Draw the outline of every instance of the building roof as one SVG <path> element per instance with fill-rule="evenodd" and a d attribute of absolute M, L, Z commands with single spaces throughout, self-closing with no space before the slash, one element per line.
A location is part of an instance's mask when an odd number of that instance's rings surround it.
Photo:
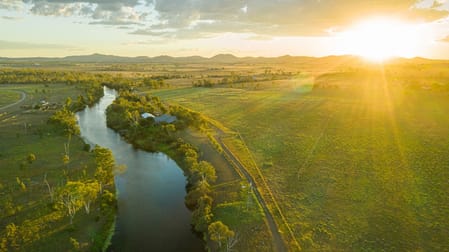
<path fill-rule="evenodd" d="M 177 117 L 176 116 L 172 116 L 167 114 L 163 114 L 163 115 L 156 117 L 155 118 L 155 122 L 158 123 L 164 122 L 167 123 L 172 123 L 176 121 L 177 119 Z"/>
<path fill-rule="evenodd" d="M 144 113 L 143 114 L 142 112 L 141 117 L 145 119 L 151 117 L 151 118 L 155 118 L 156 117 L 152 114 L 147 112 Z"/>

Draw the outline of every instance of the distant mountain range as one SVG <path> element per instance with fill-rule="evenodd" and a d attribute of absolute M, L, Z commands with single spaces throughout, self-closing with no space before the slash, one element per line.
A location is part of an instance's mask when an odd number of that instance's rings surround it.
<path fill-rule="evenodd" d="M 287 55 L 278 57 L 237 57 L 231 54 L 221 54 L 208 58 L 199 56 L 179 57 L 173 57 L 164 55 L 153 57 L 142 56 L 134 57 L 127 57 L 111 55 L 97 54 L 92 54 L 90 55 L 69 56 L 63 57 L 37 57 L 15 58 L 0 57 L 0 62 L 7 63 L 36 62 L 34 63 L 57 62 L 84 63 L 285 63 L 290 62 L 294 63 L 317 62 L 329 62 L 334 61 L 353 62 L 363 61 L 360 57 L 348 55 L 338 56 L 328 56 L 319 58 L 303 56 L 291 56 Z M 434 62 L 437 60 L 433 60 L 421 58 L 414 58 L 412 59 L 397 59 L 394 61 L 412 61 L 416 63 Z"/>

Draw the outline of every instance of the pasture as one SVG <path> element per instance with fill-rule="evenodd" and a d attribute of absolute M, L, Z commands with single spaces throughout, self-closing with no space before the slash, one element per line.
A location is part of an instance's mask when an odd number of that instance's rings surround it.
<path fill-rule="evenodd" d="M 202 113 L 219 122 L 242 137 L 229 136 L 226 143 L 257 178 L 258 167 L 274 198 L 299 244 L 306 250 L 323 250 L 386 251 L 409 250 L 439 251 L 448 249 L 447 238 L 449 231 L 449 198 L 445 196 L 449 191 L 449 116 L 449 93 L 445 91 L 449 78 L 441 65 L 427 65 L 411 67 L 394 64 L 383 69 L 378 68 L 314 75 L 313 83 L 259 88 L 185 88 L 151 91 L 167 103 L 176 103 Z M 251 154 L 242 151 L 245 143 Z M 251 164 L 251 155 L 255 159 L 257 167 Z M 268 200 L 273 210 L 275 203 Z M 284 223 L 278 215 L 278 223 Z"/>
<path fill-rule="evenodd" d="M 83 89 L 62 84 L 39 85 L 31 84 L 21 85 L 0 85 L 0 96 L 6 105 L 7 97 L 11 96 L 8 102 L 14 102 L 20 98 L 20 94 L 9 90 L 20 90 L 26 93 L 26 99 L 21 103 L 0 111 L 0 221 L 2 245 L 0 251 L 14 248 L 20 251 L 75 251 L 76 247 L 70 239 L 74 238 L 82 250 L 90 249 L 94 250 L 102 247 L 109 227 L 105 227 L 105 223 L 111 223 L 107 216 L 100 216 L 100 212 L 95 209 L 89 216 L 81 210 L 75 217 L 73 226 L 69 224 L 69 218 L 65 216 L 51 204 L 48 188 L 44 182 L 45 177 L 53 189 L 65 183 L 66 180 L 73 180 L 85 177 L 92 177 L 96 167 L 93 154 L 85 150 L 84 142 L 78 137 L 74 136 L 69 140 L 67 136 L 59 133 L 54 126 L 47 123 L 48 118 L 65 102 L 67 97 L 75 99 L 79 94 L 83 94 Z M 41 100 L 45 100 L 51 104 L 56 104 L 54 109 L 40 109 L 34 108 Z M 67 165 L 63 163 L 64 147 L 66 143 L 70 143 L 70 161 Z M 30 154 L 34 155 L 34 160 L 29 158 Z"/>

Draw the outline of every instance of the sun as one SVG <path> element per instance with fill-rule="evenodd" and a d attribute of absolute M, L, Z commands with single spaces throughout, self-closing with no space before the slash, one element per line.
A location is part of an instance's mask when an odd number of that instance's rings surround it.
<path fill-rule="evenodd" d="M 382 61 L 394 57 L 415 57 L 418 53 L 420 49 L 422 39 L 419 36 L 419 28 L 417 25 L 404 23 L 397 20 L 384 18 L 375 18 L 373 19 L 365 20 L 351 27 L 346 31 L 342 32 L 338 35 L 342 44 L 343 50 L 348 53 L 358 55 L 372 61 Z"/>

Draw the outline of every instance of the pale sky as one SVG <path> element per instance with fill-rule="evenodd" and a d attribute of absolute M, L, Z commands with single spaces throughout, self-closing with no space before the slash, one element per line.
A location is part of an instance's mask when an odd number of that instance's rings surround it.
<path fill-rule="evenodd" d="M 449 59 L 449 0 L 383 0 L 369 1 L 347 0 L 145 0 L 0 0 L 0 57 L 62 56 L 98 53 L 126 56 L 154 56 L 161 55 L 182 56 L 199 55 L 208 57 L 221 53 L 231 53 L 237 56 L 267 56 L 294 55 L 317 56 L 370 53 L 374 55 L 384 53 L 396 56 L 438 58 Z"/>

